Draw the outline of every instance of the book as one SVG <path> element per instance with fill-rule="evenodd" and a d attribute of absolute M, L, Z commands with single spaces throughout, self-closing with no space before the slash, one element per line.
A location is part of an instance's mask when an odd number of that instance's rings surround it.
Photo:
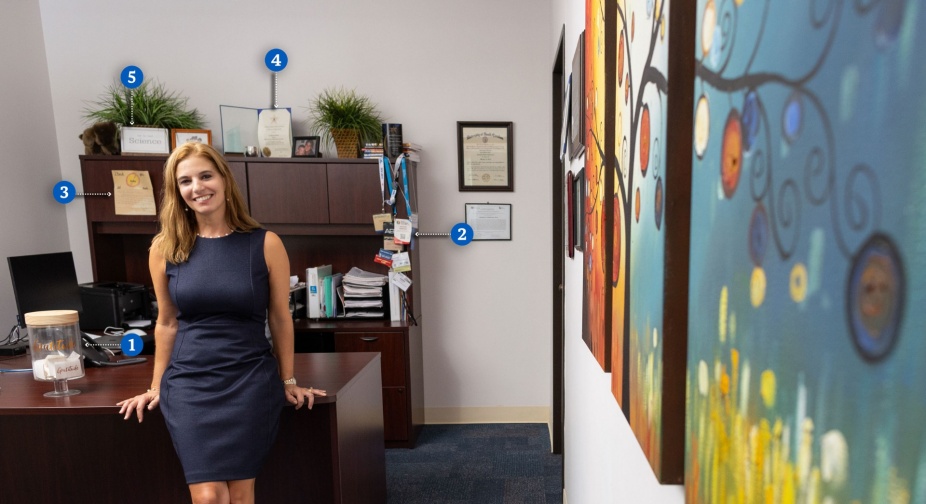
<path fill-rule="evenodd" d="M 306 298 L 307 314 L 309 318 L 321 318 L 320 278 L 331 275 L 332 271 L 332 267 L 330 264 L 321 266 L 307 268 L 306 273 L 306 286 L 307 294 Z"/>

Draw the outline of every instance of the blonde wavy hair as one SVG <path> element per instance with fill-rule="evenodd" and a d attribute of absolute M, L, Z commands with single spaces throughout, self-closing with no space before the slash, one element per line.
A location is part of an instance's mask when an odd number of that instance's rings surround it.
<path fill-rule="evenodd" d="M 216 150 L 207 144 L 190 142 L 178 146 L 165 162 L 159 220 L 160 230 L 152 241 L 151 250 L 158 252 L 170 263 L 179 264 L 187 260 L 195 243 L 198 227 L 194 212 L 189 209 L 181 196 L 177 178 L 177 167 L 181 161 L 197 156 L 210 161 L 215 167 L 225 183 L 226 203 L 225 217 L 227 225 L 235 232 L 246 232 L 259 228 L 260 224 L 247 213 L 244 199 L 224 157 Z"/>

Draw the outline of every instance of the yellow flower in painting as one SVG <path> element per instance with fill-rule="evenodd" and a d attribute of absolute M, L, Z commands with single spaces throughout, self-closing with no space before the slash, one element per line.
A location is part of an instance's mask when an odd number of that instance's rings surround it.
<path fill-rule="evenodd" d="M 802 423 L 797 456 L 797 476 L 799 481 L 802 485 L 806 485 L 810 476 L 811 468 L 813 460 L 813 452 L 812 454 L 814 424 L 812 418 L 805 418 Z"/>
<path fill-rule="evenodd" d="M 766 292 L 767 284 L 766 276 L 764 270 L 760 267 L 755 267 L 753 270 L 750 282 L 750 299 L 753 306 L 757 308 L 763 304 Z"/>
<path fill-rule="evenodd" d="M 760 391 L 763 401 L 767 408 L 773 408 L 775 404 L 776 386 L 776 378 L 773 370 L 766 370 L 761 374 L 760 383 Z"/>
<path fill-rule="evenodd" d="M 729 394 L 730 388 L 730 377 L 724 368 L 722 372 L 720 382 L 720 389 L 723 395 Z"/>
<path fill-rule="evenodd" d="M 790 293 L 793 300 L 797 303 L 803 302 L 806 297 L 808 289 L 807 283 L 808 281 L 808 273 L 806 268 L 803 263 L 796 263 L 792 269 L 790 277 Z"/>
<path fill-rule="evenodd" d="M 719 336 L 720 342 L 725 342 L 727 334 L 727 321 L 728 299 L 728 290 L 726 286 L 724 286 L 721 291 L 719 303 L 719 321 L 718 319 Z"/>

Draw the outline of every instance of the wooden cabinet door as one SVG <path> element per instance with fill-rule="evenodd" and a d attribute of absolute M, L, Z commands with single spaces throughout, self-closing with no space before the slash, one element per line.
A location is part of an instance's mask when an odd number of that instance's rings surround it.
<path fill-rule="evenodd" d="M 160 196 L 162 190 L 163 168 L 166 158 L 134 158 L 130 156 L 94 156 L 90 157 L 81 157 L 82 193 L 113 193 L 114 189 L 113 171 L 121 170 L 128 171 L 144 171 L 148 173 L 152 183 L 151 187 L 156 209 L 159 210 Z M 88 196 L 84 198 L 86 213 L 88 222 L 157 222 L 157 215 L 115 215 L 115 195 L 110 196 Z"/>
<path fill-rule="evenodd" d="M 403 441 L 408 440 L 409 436 L 408 401 L 406 387 L 383 387 L 384 439 L 392 441 Z"/>
<path fill-rule="evenodd" d="M 335 352 L 380 352 L 382 365 L 382 382 L 384 387 L 402 387 L 406 385 L 405 375 L 406 371 L 404 333 L 398 332 L 366 333 L 335 333 Z"/>
<path fill-rule="evenodd" d="M 226 161 L 235 180 L 247 208 L 249 208 L 249 196 L 246 163 L 241 161 Z"/>
<path fill-rule="evenodd" d="M 263 224 L 327 224 L 329 202 L 326 187 L 326 165 L 317 163 L 247 163 L 247 177 L 250 209 L 252 217 Z"/>
<path fill-rule="evenodd" d="M 329 211 L 331 224 L 372 224 L 372 215 L 383 212 L 382 197 L 379 174 L 379 164 L 368 163 L 329 163 L 327 174 L 328 193 L 330 205 Z"/>

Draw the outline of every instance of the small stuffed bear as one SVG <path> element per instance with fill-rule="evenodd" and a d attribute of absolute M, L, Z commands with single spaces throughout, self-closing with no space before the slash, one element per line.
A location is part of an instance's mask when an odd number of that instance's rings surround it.
<path fill-rule="evenodd" d="M 79 137 L 83 141 L 86 155 L 96 154 L 115 155 L 120 155 L 119 131 L 117 125 L 113 122 L 99 122 L 86 129 Z"/>

